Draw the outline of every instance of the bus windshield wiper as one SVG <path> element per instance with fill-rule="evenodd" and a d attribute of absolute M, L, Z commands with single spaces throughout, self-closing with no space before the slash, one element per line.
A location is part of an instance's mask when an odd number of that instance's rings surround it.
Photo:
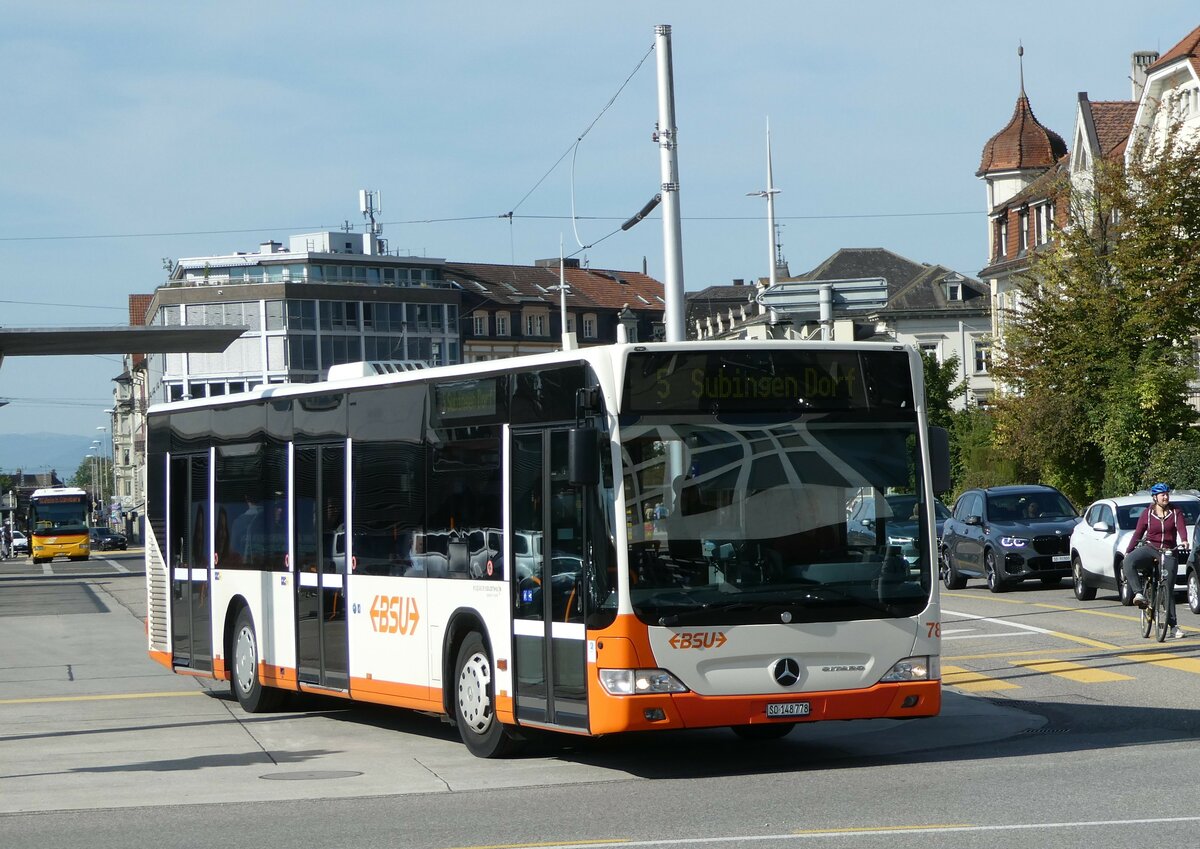
<path fill-rule="evenodd" d="M 835 602 L 856 605 L 894 615 L 895 608 L 892 603 L 856 596 L 825 586 L 810 587 L 809 599 L 830 602 Z"/>
<path fill-rule="evenodd" d="M 734 602 L 723 602 L 715 601 L 701 603 L 695 607 L 675 613 L 660 617 L 658 623 L 661 626 L 669 627 L 689 621 L 704 618 L 705 614 L 717 612 L 726 612 L 759 609 L 765 605 L 742 601 Z"/>

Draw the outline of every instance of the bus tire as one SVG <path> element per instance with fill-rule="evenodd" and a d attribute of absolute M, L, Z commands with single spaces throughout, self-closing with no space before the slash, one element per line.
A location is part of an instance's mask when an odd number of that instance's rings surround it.
<path fill-rule="evenodd" d="M 743 740 L 752 741 L 768 741 L 780 739 L 789 734 L 795 727 L 797 723 L 791 722 L 784 722 L 780 723 L 764 723 L 730 726 L 730 730 Z"/>
<path fill-rule="evenodd" d="M 514 752 L 520 743 L 516 734 L 497 719 L 495 713 L 495 686 L 493 661 L 482 637 L 476 630 L 467 634 L 459 648 L 455 664 L 454 719 L 462 740 L 472 754 L 482 758 L 504 757 Z"/>
<path fill-rule="evenodd" d="M 242 608 L 237 617 L 232 640 L 232 662 L 230 678 L 230 690 L 244 710 L 250 713 L 268 712 L 277 709 L 283 701 L 284 692 L 263 685 L 258 673 L 259 660 L 256 634 L 252 616 L 248 608 Z"/>

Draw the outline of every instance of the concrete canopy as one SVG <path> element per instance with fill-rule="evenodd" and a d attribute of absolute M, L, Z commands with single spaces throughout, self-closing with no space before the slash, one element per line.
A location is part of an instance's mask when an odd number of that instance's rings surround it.
<path fill-rule="evenodd" d="M 0 363 L 5 357 L 24 356 L 74 355 L 138 353 L 222 352 L 249 327 L 235 326 L 187 327 L 133 326 L 101 327 L 44 328 L 0 328 Z"/>

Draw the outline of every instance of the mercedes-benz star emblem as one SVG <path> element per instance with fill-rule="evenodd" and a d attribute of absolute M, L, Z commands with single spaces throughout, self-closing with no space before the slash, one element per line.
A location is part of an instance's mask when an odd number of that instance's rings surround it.
<path fill-rule="evenodd" d="M 792 658 L 783 658 L 776 663 L 773 670 L 773 676 L 777 683 L 782 687 L 789 687 L 797 683 L 800 673 L 800 667 L 798 661 Z"/>

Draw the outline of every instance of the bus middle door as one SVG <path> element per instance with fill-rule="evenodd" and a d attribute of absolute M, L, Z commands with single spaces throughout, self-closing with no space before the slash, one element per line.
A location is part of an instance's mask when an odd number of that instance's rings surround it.
<path fill-rule="evenodd" d="M 300 684 L 311 684 L 330 689 L 346 690 L 349 684 L 348 627 L 346 604 L 346 576 L 348 572 L 345 553 L 334 555 L 334 541 L 346 525 L 346 445 L 342 443 L 294 446 L 294 514 L 292 524 L 295 529 L 298 676 Z"/>
<path fill-rule="evenodd" d="M 581 492 L 568 480 L 568 428 L 513 433 L 511 441 L 511 491 L 512 537 L 510 541 L 514 613 L 515 709 L 519 721 L 582 730 L 588 729 L 586 639 L 581 582 L 584 572 L 584 515 Z"/>

